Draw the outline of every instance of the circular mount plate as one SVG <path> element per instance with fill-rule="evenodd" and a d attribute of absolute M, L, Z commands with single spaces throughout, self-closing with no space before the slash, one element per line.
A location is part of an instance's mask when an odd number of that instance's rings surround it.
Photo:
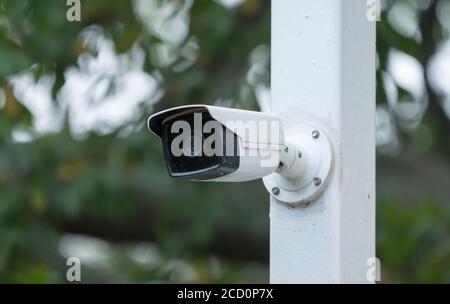
<path fill-rule="evenodd" d="M 275 173 L 263 178 L 264 185 L 271 195 L 279 201 L 291 205 L 307 205 L 321 194 L 328 185 L 330 173 L 333 166 L 333 153 L 332 146 L 326 134 L 322 129 L 306 124 L 296 124 L 286 129 L 286 142 L 293 144 L 301 156 L 294 163 L 293 169 L 299 171 L 293 175 L 291 171 L 288 178 L 280 173 Z"/>

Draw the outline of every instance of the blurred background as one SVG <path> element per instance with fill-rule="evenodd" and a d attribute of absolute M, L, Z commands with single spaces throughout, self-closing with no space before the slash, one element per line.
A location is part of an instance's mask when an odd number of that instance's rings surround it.
<path fill-rule="evenodd" d="M 68 22 L 66 1 L 0 0 L 0 283 L 50 283 L 66 281 L 66 259 L 74 255 L 82 260 L 82 282 L 268 283 L 269 223 L 268 196 L 261 182 L 238 184 L 200 184 L 174 180 L 167 176 L 159 141 L 149 134 L 145 126 L 148 115 L 164 108 L 191 103 L 206 103 L 253 110 L 264 109 L 270 104 L 270 2 L 259 0 L 144 0 L 124 1 L 90 0 L 81 2 L 81 22 Z M 450 282 L 450 0 L 397 0 L 382 2 L 382 22 L 378 22 L 377 125 L 377 254 L 382 264 L 383 283 Z"/>

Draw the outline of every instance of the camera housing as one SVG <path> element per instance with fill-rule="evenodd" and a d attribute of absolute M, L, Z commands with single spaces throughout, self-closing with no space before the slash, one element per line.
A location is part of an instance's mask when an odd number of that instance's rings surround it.
<path fill-rule="evenodd" d="M 271 114 L 203 105 L 192 105 L 173 108 L 152 115 L 148 120 L 148 127 L 151 132 L 162 139 L 163 149 L 167 168 L 170 176 L 177 178 L 202 181 L 242 182 L 257 179 L 273 173 L 280 165 L 280 153 L 284 148 L 284 139 L 283 128 L 279 117 Z"/>

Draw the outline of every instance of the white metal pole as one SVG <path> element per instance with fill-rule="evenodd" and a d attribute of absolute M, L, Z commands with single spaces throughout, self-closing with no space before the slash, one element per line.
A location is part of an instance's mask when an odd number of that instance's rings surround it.
<path fill-rule="evenodd" d="M 298 120 L 313 121 L 326 129 L 333 144 L 335 161 L 329 186 L 321 196 L 307 207 L 291 208 L 273 198 L 271 199 L 270 266 L 270 283 L 367 283 L 368 259 L 375 257 L 375 24 L 367 20 L 367 12 L 369 8 L 364 0 L 272 0 L 272 109 L 274 113 L 298 111 Z"/>

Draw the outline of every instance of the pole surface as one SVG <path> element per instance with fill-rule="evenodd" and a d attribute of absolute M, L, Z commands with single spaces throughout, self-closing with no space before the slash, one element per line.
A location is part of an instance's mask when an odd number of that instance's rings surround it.
<path fill-rule="evenodd" d="M 298 112 L 298 120 L 312 121 L 326 130 L 334 148 L 334 167 L 329 186 L 321 196 L 308 207 L 290 208 L 271 197 L 270 262 L 270 283 L 368 283 L 367 274 L 369 270 L 367 259 L 375 257 L 375 58 L 375 22 L 368 22 L 367 15 L 369 8 L 364 0 L 272 0 L 272 111 L 277 114 Z"/>

